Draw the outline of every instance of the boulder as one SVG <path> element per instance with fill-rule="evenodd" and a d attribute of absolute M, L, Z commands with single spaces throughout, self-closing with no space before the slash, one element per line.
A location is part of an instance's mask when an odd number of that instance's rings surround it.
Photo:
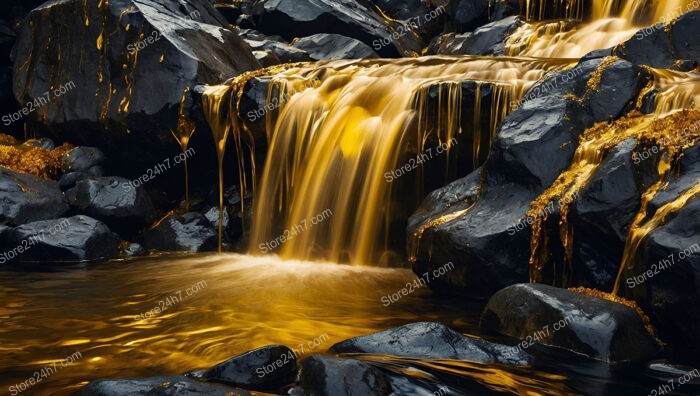
<path fill-rule="evenodd" d="M 516 226 L 526 219 L 531 202 L 569 166 L 581 133 L 596 122 L 617 118 L 627 112 L 643 87 L 649 80 L 649 75 L 640 68 L 626 61 L 610 58 L 594 59 L 579 63 L 577 73 L 567 70 L 552 74 L 534 86 L 519 107 L 504 119 L 497 131 L 488 159 L 481 170 L 459 183 L 446 188 L 454 190 L 457 186 L 465 191 L 446 194 L 438 193 L 429 195 L 408 223 L 409 254 L 415 274 L 423 274 L 451 261 L 456 267 L 431 285 L 478 296 L 487 296 L 506 286 L 528 280 L 528 262 L 530 255 L 530 232 L 517 230 Z M 455 197 L 473 194 L 474 188 L 479 191 L 476 201 L 467 206 Z M 588 82 L 592 79 L 596 89 L 589 89 Z M 434 202 L 440 196 L 443 202 Z M 563 79 L 566 72 L 571 78 Z M 546 152 L 546 161 L 541 160 Z"/>
<path fill-rule="evenodd" d="M 14 95 L 21 104 L 41 98 L 47 102 L 27 117 L 37 132 L 79 145 L 95 146 L 108 154 L 108 160 L 123 174 L 139 174 L 143 169 L 170 156 L 179 149 L 169 130 L 176 128 L 181 101 L 185 98 L 184 115 L 188 116 L 191 100 L 188 89 L 199 83 L 215 84 L 260 66 L 248 47 L 237 34 L 230 30 L 225 20 L 207 0 L 148 0 L 100 1 L 67 0 L 47 2 L 30 12 L 19 31 L 14 49 Z M 200 156 L 208 152 L 214 159 L 214 148 L 207 142 L 196 148 Z M 199 138 L 195 137 L 192 142 L 196 145 Z"/>
<path fill-rule="evenodd" d="M 642 320 L 637 312 L 628 306 L 599 298 L 585 295 L 572 291 L 541 284 L 516 284 L 501 290 L 491 297 L 483 312 L 480 325 L 483 330 L 511 336 L 525 341 L 525 348 L 534 342 L 566 349 L 600 360 L 611 363 L 635 362 L 648 360 L 660 351 L 656 341 L 647 331 Z"/>
<path fill-rule="evenodd" d="M 77 172 L 88 172 L 92 167 L 102 165 L 106 159 L 102 151 L 97 148 L 81 146 L 73 149 L 62 157 L 62 169 L 64 173 Z"/>
<path fill-rule="evenodd" d="M 381 371 L 368 363 L 355 360 L 338 358 L 320 355 L 313 355 L 301 360 L 298 389 L 301 394 L 312 396 L 334 395 L 357 396 L 387 396 L 393 393 L 389 381 Z"/>
<path fill-rule="evenodd" d="M 191 212 L 184 215 L 170 215 L 153 228 L 145 232 L 142 238 L 142 244 L 145 248 L 158 251 L 179 252 L 193 252 L 214 251 L 217 249 L 218 237 L 216 230 L 212 228 L 211 224 L 205 217 L 198 213 Z"/>
<path fill-rule="evenodd" d="M 0 222 L 18 225 L 39 220 L 58 218 L 67 212 L 69 207 L 56 181 L 43 179 L 36 176 L 16 172 L 0 167 Z"/>
<path fill-rule="evenodd" d="M 97 177 L 77 181 L 74 187 L 65 192 L 65 197 L 75 211 L 86 214 L 105 222 L 114 230 L 120 233 L 129 234 L 149 224 L 155 217 L 154 207 L 148 194 L 142 186 L 136 187 L 126 179 L 118 177 Z"/>
<path fill-rule="evenodd" d="M 94 381 L 90 383 L 78 391 L 73 394 L 76 396 L 129 396 L 138 395 L 161 396 L 177 395 L 178 396 L 197 396 L 199 395 L 226 396 L 234 394 L 244 396 L 251 395 L 248 392 L 222 385 L 216 384 L 201 383 L 184 376 L 162 376 L 158 377 L 131 379 L 114 379 Z"/>
<path fill-rule="evenodd" d="M 286 346 L 278 345 L 272 345 L 253 350 L 218 364 L 204 372 L 201 377 L 208 381 L 219 382 L 248 389 L 259 390 L 278 390 L 294 382 L 296 378 L 297 370 L 296 354 Z"/>
<path fill-rule="evenodd" d="M 481 55 L 498 56 L 503 55 L 504 49 L 504 42 L 509 34 L 513 32 L 522 24 L 522 20 L 516 16 L 512 16 L 481 26 L 473 32 L 463 34 L 449 33 L 435 38 L 428 47 L 428 54 L 461 55 Z"/>
<path fill-rule="evenodd" d="M 302 49 L 289 45 L 283 38 L 274 36 L 266 36 L 258 32 L 251 30 L 242 31 L 241 36 L 253 51 L 270 51 L 283 63 L 291 63 L 311 61 L 312 59 L 307 52 Z"/>
<path fill-rule="evenodd" d="M 369 46 L 358 40 L 340 35 L 320 33 L 296 40 L 292 43 L 293 47 L 306 51 L 313 60 L 333 60 L 348 59 L 377 58 L 378 56 Z"/>
<path fill-rule="evenodd" d="M 321 33 L 336 34 L 356 39 L 374 48 L 380 47 L 377 51 L 381 57 L 399 57 L 415 53 L 420 53 L 422 45 L 417 33 L 401 28 L 402 35 L 397 30 L 402 23 L 389 20 L 376 11 L 369 1 L 345 0 L 300 0 L 292 2 L 284 0 L 269 0 L 257 4 L 254 11 L 257 23 L 258 30 L 265 34 L 279 34 L 289 41 L 296 37 L 303 37 Z"/>
<path fill-rule="evenodd" d="M 523 352 L 511 353 L 510 347 L 493 343 L 476 337 L 466 337 L 440 323 L 428 322 L 421 322 L 410 324 L 365 336 L 356 337 L 336 344 L 331 347 L 330 351 L 336 353 L 368 353 L 422 359 L 449 359 L 488 363 L 515 364 L 527 364 L 529 356 Z"/>
<path fill-rule="evenodd" d="M 521 15 L 521 10 L 520 3 L 516 0 L 489 0 L 489 21 L 496 21 L 510 16 L 517 15 Z"/>
<path fill-rule="evenodd" d="M 148 254 L 148 253 L 144 247 L 137 243 L 130 243 L 126 246 L 127 247 L 123 249 L 122 254 L 127 257 L 131 257 L 144 256 Z"/>
<path fill-rule="evenodd" d="M 119 254 L 118 247 L 121 239 L 109 230 L 105 224 L 87 216 L 79 215 L 74 217 L 38 221 L 25 224 L 7 231 L 4 246 L 6 250 L 0 260 L 20 262 L 80 262 L 116 258 Z M 17 257 L 9 257 L 11 254 Z"/>

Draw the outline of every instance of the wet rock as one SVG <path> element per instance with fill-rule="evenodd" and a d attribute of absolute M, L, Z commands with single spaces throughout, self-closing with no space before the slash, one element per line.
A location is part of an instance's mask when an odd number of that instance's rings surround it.
<path fill-rule="evenodd" d="M 69 207 L 56 181 L 43 179 L 36 176 L 16 172 L 0 167 L 0 223 L 22 224 L 39 220 L 58 218 L 67 212 Z"/>
<path fill-rule="evenodd" d="M 504 42 L 507 36 L 517 29 L 522 24 L 522 20 L 516 16 L 511 16 L 482 26 L 471 33 L 459 34 L 451 33 L 435 38 L 428 48 L 428 54 L 463 55 L 492 55 L 494 56 L 503 55 L 504 47 Z"/>
<path fill-rule="evenodd" d="M 91 174 L 84 172 L 70 172 L 70 173 L 63 174 L 59 180 L 59 185 L 61 190 L 65 191 L 73 188 L 78 181 L 91 178 Z"/>
<path fill-rule="evenodd" d="M 262 66 L 265 67 L 271 66 L 283 63 L 275 54 L 274 52 L 268 50 L 262 51 L 253 51 L 253 53 Z"/>
<path fill-rule="evenodd" d="M 103 223 L 87 216 L 80 215 L 72 217 L 38 221 L 25 224 L 7 231 L 4 243 L 6 248 L 5 257 L 9 258 L 9 251 L 17 254 L 11 259 L 16 262 L 76 262 L 115 258 L 119 255 L 118 247 L 120 240 L 118 236 L 110 231 L 108 227 Z"/>
<path fill-rule="evenodd" d="M 170 132 L 176 125 L 181 101 L 186 88 L 199 83 L 219 83 L 243 72 L 259 68 L 259 64 L 247 46 L 207 0 L 132 0 L 105 2 L 67 0 L 47 2 L 29 13 L 19 32 L 13 54 L 16 60 L 14 71 L 14 93 L 17 100 L 23 103 L 39 98 L 49 91 L 50 101 L 28 117 L 37 133 L 81 145 L 95 146 L 105 152 L 109 161 L 125 175 L 128 171 L 138 175 L 143 169 L 170 157 L 177 146 Z M 208 152 L 214 157 L 214 148 L 202 145 L 195 148 L 199 157 Z M 64 87 L 61 96 L 51 95 L 55 87 Z M 191 98 L 186 94 L 186 114 L 191 105 Z"/>
<path fill-rule="evenodd" d="M 636 64 L 642 64 L 657 68 L 676 68 L 682 70 L 691 70 L 697 67 L 700 56 L 700 9 L 683 14 L 677 19 L 664 24 L 660 22 L 654 25 L 641 29 L 635 33 L 633 37 L 614 49 L 615 54 Z"/>
<path fill-rule="evenodd" d="M 74 210 L 96 218 L 104 222 L 117 232 L 127 234 L 149 224 L 154 218 L 154 207 L 148 194 L 141 186 L 135 187 L 126 179 L 118 177 L 100 177 L 80 180 L 76 182 L 75 186 L 65 192 L 66 199 Z"/>
<path fill-rule="evenodd" d="M 212 227 L 210 223 L 205 217 L 198 213 L 191 212 L 184 215 L 177 216 L 173 215 L 169 216 L 163 220 L 154 228 L 145 232 L 142 238 L 142 243 L 145 248 L 159 251 L 180 252 L 193 252 L 214 251 L 217 249 L 218 239 L 217 233 Z"/>
<path fill-rule="evenodd" d="M 335 395 L 360 396 L 380 395 L 385 396 L 390 395 L 392 390 L 388 380 L 380 370 L 367 363 L 355 360 L 345 359 L 319 355 L 313 355 L 301 360 L 298 389 L 301 393 L 310 396 Z"/>
<path fill-rule="evenodd" d="M 471 175 L 462 185 L 465 190 L 479 189 L 480 193 L 475 203 L 467 209 L 459 200 L 437 203 L 432 193 L 424 202 L 423 207 L 444 207 L 438 212 L 419 209 L 409 221 L 408 234 L 413 237 L 409 239 L 408 249 L 414 272 L 422 274 L 452 262 L 455 268 L 430 285 L 478 296 L 487 296 L 508 285 L 528 281 L 528 263 L 530 255 L 529 223 L 523 223 L 532 201 L 559 176 L 562 171 L 569 167 L 579 134 L 596 122 L 616 118 L 627 112 L 643 86 L 649 81 L 649 75 L 637 66 L 615 58 L 606 58 L 581 62 L 576 76 L 565 83 L 560 73 L 571 73 L 567 70 L 553 74 L 534 86 L 530 92 L 539 92 L 521 103 L 518 108 L 506 117 L 497 131 L 489 157 L 481 172 L 484 176 Z M 588 90 L 587 83 L 594 76 L 600 90 Z M 542 162 L 542 153 L 547 153 L 547 160 Z M 558 84 L 553 84 L 552 79 L 558 79 Z"/>
<path fill-rule="evenodd" d="M 348 59 L 377 58 L 378 56 L 369 46 L 358 40 L 335 34 L 329 34 L 321 33 L 295 40 L 292 44 L 294 47 L 306 51 L 313 60 L 333 60 Z"/>
<path fill-rule="evenodd" d="M 52 139 L 46 138 L 41 138 L 39 139 L 30 139 L 24 142 L 23 145 L 41 148 L 50 151 L 54 149 L 56 147 L 55 144 Z"/>
<path fill-rule="evenodd" d="M 131 243 L 127 245 L 127 246 L 122 252 L 123 255 L 129 257 L 144 256 L 148 254 L 147 250 L 141 245 L 137 243 Z"/>
<path fill-rule="evenodd" d="M 106 159 L 102 151 L 97 148 L 84 146 L 80 147 L 76 147 L 68 153 L 63 156 L 62 161 L 62 169 L 64 173 L 75 172 L 87 172 L 91 167 L 101 165 Z"/>
<path fill-rule="evenodd" d="M 307 52 L 303 50 L 290 45 L 280 37 L 270 36 L 266 36 L 258 32 L 250 30 L 248 30 L 241 33 L 241 35 L 253 51 L 270 51 L 283 63 L 291 63 L 311 61 L 312 59 Z"/>
<path fill-rule="evenodd" d="M 161 396 L 175 395 L 180 396 L 211 395 L 216 395 L 225 396 L 234 394 L 237 395 L 249 395 L 248 392 L 222 385 L 216 384 L 201 383 L 183 376 L 163 376 L 156 377 L 133 379 L 114 379 L 94 381 L 90 383 L 80 390 L 74 393 L 75 396 L 129 396 L 138 395 Z"/>
<path fill-rule="evenodd" d="M 248 389 L 261 390 L 277 390 L 294 382 L 296 378 L 297 368 L 296 356 L 294 352 L 285 346 L 279 345 L 272 345 L 256 349 L 218 364 L 202 374 L 202 378 L 209 381 L 219 382 Z"/>
<path fill-rule="evenodd" d="M 291 41 L 294 37 L 303 37 L 320 33 L 337 34 L 356 39 L 363 42 L 367 45 L 373 47 L 373 42 L 384 43 L 377 51 L 382 57 L 399 57 L 412 53 L 419 53 L 421 49 L 421 41 L 412 34 L 399 35 L 391 28 L 397 28 L 399 23 L 388 20 L 374 10 L 369 2 L 352 0 L 301 0 L 293 2 L 282 0 L 269 0 L 263 3 L 256 5 L 254 13 L 258 29 L 265 34 L 278 34 Z"/>
<path fill-rule="evenodd" d="M 601 360 L 616 363 L 641 361 L 651 359 L 660 349 L 655 340 L 646 330 L 641 318 L 633 309 L 621 304 L 542 284 L 517 284 L 503 289 L 492 296 L 484 310 L 481 320 L 481 327 L 486 331 L 496 332 L 528 341 L 535 339 L 538 343 L 563 348 Z"/>
<path fill-rule="evenodd" d="M 442 324 L 431 322 L 421 322 L 410 324 L 365 336 L 357 337 L 335 344 L 329 350 L 336 353 L 366 353 L 425 359 L 451 359 L 490 363 L 515 364 L 526 364 L 529 359 L 527 354 L 520 351 L 514 354 L 509 353 L 510 347 L 490 342 L 482 339 L 464 336 Z"/>

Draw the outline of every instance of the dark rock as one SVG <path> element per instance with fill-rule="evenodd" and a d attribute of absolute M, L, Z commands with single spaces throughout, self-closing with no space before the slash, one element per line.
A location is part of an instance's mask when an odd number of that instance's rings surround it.
<path fill-rule="evenodd" d="M 7 231 L 5 243 L 6 247 L 22 247 L 24 252 L 14 249 L 17 254 L 13 261 L 20 262 L 76 262 L 115 258 L 119 255 L 118 247 L 120 240 L 118 236 L 110 231 L 106 225 L 99 221 L 83 215 L 73 217 L 39 221 L 25 224 Z"/>
<path fill-rule="evenodd" d="M 47 138 L 42 138 L 40 139 L 30 139 L 24 142 L 23 145 L 31 146 L 41 148 L 50 151 L 54 149 L 55 148 L 55 144 L 54 143 L 51 139 Z"/>
<path fill-rule="evenodd" d="M 66 198 L 73 209 L 103 221 L 116 231 L 127 233 L 135 231 L 151 222 L 155 218 L 154 207 L 148 194 L 141 186 L 136 187 L 126 179 L 117 177 L 100 177 L 78 180 L 75 186 L 66 192 Z"/>
<path fill-rule="evenodd" d="M 260 31 L 266 34 L 278 34 L 291 41 L 294 37 L 303 37 L 320 33 L 337 34 L 356 39 L 375 49 L 375 43 L 380 43 L 378 53 L 383 57 L 399 57 L 421 51 L 421 41 L 414 33 L 405 32 L 400 36 L 396 30 L 399 26 L 398 22 L 389 21 L 373 9 L 372 5 L 367 1 L 345 0 L 301 0 L 292 2 L 283 0 L 269 0 L 256 6 L 254 14 L 257 20 L 257 26 Z M 381 44 L 383 40 L 387 45 Z"/>
<path fill-rule="evenodd" d="M 348 59 L 377 58 L 378 56 L 369 46 L 358 40 L 335 34 L 329 34 L 321 33 L 295 40 L 292 44 L 294 47 L 306 51 L 313 60 L 333 60 Z"/>
<path fill-rule="evenodd" d="M 516 16 L 511 16 L 482 26 L 471 33 L 460 34 L 450 33 L 436 38 L 428 47 L 428 54 L 467 55 L 503 55 L 505 39 L 522 24 L 522 20 Z"/>
<path fill-rule="evenodd" d="M 121 174 L 139 174 L 142 169 L 171 156 L 178 147 L 170 132 L 176 125 L 181 101 L 186 88 L 202 83 L 215 84 L 260 66 L 250 50 L 207 0 L 129 0 L 105 2 L 67 0 L 47 2 L 29 13 L 19 32 L 13 54 L 16 61 L 14 71 L 14 91 L 16 99 L 23 103 L 39 98 L 56 87 L 64 87 L 65 93 L 52 99 L 28 117 L 37 132 L 79 145 L 100 147 L 114 167 L 120 169 Z M 208 152 L 214 158 L 214 148 L 208 145 L 195 148 L 200 157 Z M 185 116 L 191 105 L 191 97 L 185 95 Z M 59 60 L 80 60 L 80 68 L 73 62 Z"/>
<path fill-rule="evenodd" d="M 299 389 L 302 394 L 310 396 L 336 395 L 357 396 L 388 396 L 392 390 L 388 380 L 380 370 L 367 363 L 355 360 L 345 359 L 319 355 L 313 355 L 301 360 L 301 368 L 299 376 Z"/>
<path fill-rule="evenodd" d="M 695 10 L 684 14 L 678 18 L 667 23 L 660 23 L 638 30 L 633 37 L 615 48 L 615 54 L 633 63 L 646 65 L 657 68 L 676 68 L 682 70 L 691 70 L 699 66 L 700 54 L 700 10 Z"/>
<path fill-rule="evenodd" d="M 58 218 L 68 211 L 69 207 L 65 200 L 57 182 L 52 180 L 47 180 L 31 175 L 16 172 L 0 167 L 0 222 L 16 224 L 22 224 L 39 220 Z"/>
<path fill-rule="evenodd" d="M 62 158 L 62 168 L 64 173 L 73 172 L 87 172 L 91 167 L 100 165 L 105 161 L 105 157 L 101 150 L 93 147 L 84 147 L 76 147 L 68 153 Z"/>
<path fill-rule="evenodd" d="M 445 8 L 437 10 L 439 6 L 436 1 L 422 0 L 374 0 L 375 5 L 381 9 L 382 11 L 393 19 L 407 23 L 420 21 L 420 25 L 416 30 L 426 42 L 435 35 L 439 34 L 444 22 L 446 15 Z M 431 10 L 436 17 L 432 19 L 432 15 L 428 18 L 425 17 L 430 14 Z M 444 0 L 440 0 L 440 5 L 447 2 Z"/>
<path fill-rule="evenodd" d="M 123 255 L 128 257 L 143 256 L 147 255 L 148 253 L 144 247 L 137 243 L 130 243 L 122 252 Z"/>
<path fill-rule="evenodd" d="M 71 172 L 63 175 L 59 180 L 59 185 L 61 190 L 65 191 L 74 187 L 77 182 L 81 180 L 88 179 L 92 176 L 88 173 L 82 172 Z"/>
<path fill-rule="evenodd" d="M 621 363 L 648 360 L 659 352 L 659 346 L 655 340 L 647 331 L 639 315 L 632 308 L 617 303 L 542 284 L 517 284 L 503 289 L 492 296 L 484 310 L 481 320 L 481 327 L 486 331 L 496 332 L 524 340 L 536 338 L 537 343 L 563 348 L 607 362 Z"/>
<path fill-rule="evenodd" d="M 311 61 L 312 60 L 308 53 L 274 37 L 268 37 L 254 31 L 250 31 L 240 34 L 253 51 L 271 51 L 283 63 L 291 63 Z"/>
<path fill-rule="evenodd" d="M 236 19 L 235 24 L 239 27 L 243 29 L 254 28 L 256 27 L 253 16 L 249 14 L 245 14 L 241 15 Z"/>
<path fill-rule="evenodd" d="M 448 31 L 462 32 L 471 31 L 488 22 L 488 0 L 449 0 L 447 4 L 449 23 Z"/>
<path fill-rule="evenodd" d="M 262 51 L 257 50 L 252 52 L 253 53 L 262 66 L 265 67 L 271 66 L 283 63 L 276 55 L 273 51 L 268 50 Z"/>
<path fill-rule="evenodd" d="M 628 111 L 642 88 L 649 80 L 649 75 L 631 63 L 611 58 L 581 62 L 576 77 L 565 82 L 561 75 L 564 71 L 550 75 L 531 89 L 534 94 L 506 117 L 497 131 L 489 157 L 479 175 L 471 175 L 468 183 L 461 183 L 466 192 L 452 196 L 462 195 L 479 187 L 479 197 L 468 210 L 457 200 L 435 204 L 435 195 L 430 195 L 422 205 L 426 207 L 444 207 L 440 212 L 419 209 L 409 221 L 409 256 L 412 260 L 414 273 L 422 274 L 452 262 L 455 267 L 431 286 L 487 297 L 507 285 L 528 281 L 528 262 L 530 255 L 530 231 L 521 231 L 515 228 L 525 220 L 531 202 L 569 166 L 581 133 L 596 122 L 618 117 Z M 589 90 L 586 83 L 595 75 L 599 76 L 599 90 Z M 547 161 L 542 161 L 542 153 L 547 153 Z M 558 79 L 558 84 L 553 84 L 552 79 Z"/>
<path fill-rule="evenodd" d="M 272 345 L 256 349 L 218 364 L 202 374 L 202 378 L 208 381 L 213 381 L 255 390 L 276 390 L 295 382 L 297 370 L 296 354 L 287 347 L 280 345 Z"/>
<path fill-rule="evenodd" d="M 97 165 L 89 168 L 87 172 L 90 176 L 99 177 L 105 176 L 104 175 L 105 171 L 103 167 L 99 165 Z"/>
<path fill-rule="evenodd" d="M 365 336 L 357 337 L 335 344 L 329 350 L 336 353 L 366 353 L 424 359 L 450 359 L 489 363 L 516 364 L 526 364 L 530 357 L 521 350 L 514 354 L 510 353 L 511 348 L 504 345 L 497 344 L 478 338 L 464 336 L 442 324 L 431 322 L 420 322 L 410 324 Z"/>
<path fill-rule="evenodd" d="M 489 0 L 489 21 L 496 21 L 510 16 L 517 15 L 521 14 L 521 8 L 519 2 L 516 0 Z"/>
<path fill-rule="evenodd" d="M 146 231 L 142 237 L 142 243 L 145 248 L 160 251 L 185 252 L 191 252 L 214 251 L 217 249 L 218 237 L 217 233 L 206 218 L 198 213 L 191 212 L 180 216 L 171 215 L 164 219 L 153 229 Z"/>
<path fill-rule="evenodd" d="M 232 394 L 244 396 L 249 395 L 248 392 L 222 385 L 202 383 L 183 376 L 174 376 L 170 377 L 163 376 L 156 377 L 133 379 L 114 379 L 94 381 L 85 386 L 85 387 L 74 393 L 75 396 L 133 396 L 137 395 L 154 396 L 164 396 L 175 395 L 180 396 L 213 395 L 227 396 Z"/>

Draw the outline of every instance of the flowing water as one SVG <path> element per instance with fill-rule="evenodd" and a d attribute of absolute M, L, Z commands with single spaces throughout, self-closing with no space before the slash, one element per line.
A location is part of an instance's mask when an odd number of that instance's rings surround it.
<path fill-rule="evenodd" d="M 345 339 L 416 321 L 439 321 L 465 333 L 475 334 L 483 303 L 434 296 L 428 288 L 420 288 L 390 304 L 382 297 L 399 291 L 416 278 L 409 270 L 385 269 L 314 262 L 282 261 L 273 256 L 255 257 L 240 255 L 188 255 L 155 257 L 43 272 L 0 270 L 0 293 L 4 296 L 0 308 L 0 391 L 4 392 L 67 357 L 76 356 L 73 363 L 61 368 L 20 394 L 35 395 L 66 395 L 93 379 L 113 377 L 131 377 L 176 374 L 205 368 L 253 348 L 271 344 L 284 344 L 306 354 L 324 352 L 335 343 Z M 524 395 L 609 394 L 634 394 L 650 388 L 661 374 L 639 370 L 612 370 L 605 364 L 577 358 L 559 351 L 532 347 L 538 357 L 532 366 L 507 366 L 447 360 L 418 360 L 369 355 L 361 357 L 391 372 L 409 376 L 416 383 L 433 390 L 448 385 L 451 394 L 494 394 L 501 392 Z"/>

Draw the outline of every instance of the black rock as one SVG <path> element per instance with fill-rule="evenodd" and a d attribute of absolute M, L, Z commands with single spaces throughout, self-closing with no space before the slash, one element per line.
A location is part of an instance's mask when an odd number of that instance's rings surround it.
<path fill-rule="evenodd" d="M 312 396 L 336 395 L 357 396 L 388 396 L 392 391 L 389 381 L 380 370 L 369 364 L 361 361 L 318 355 L 312 355 L 302 360 L 300 364 L 301 368 L 298 387 L 301 394 Z"/>
<path fill-rule="evenodd" d="M 449 22 L 448 31 L 460 32 L 471 31 L 488 22 L 488 0 L 448 0 L 447 5 L 448 11 L 447 11 Z"/>
<path fill-rule="evenodd" d="M 246 396 L 250 394 L 245 391 L 218 384 L 211 384 L 198 382 L 184 376 L 160 377 L 156 377 L 133 379 L 114 379 L 94 381 L 85 386 L 85 387 L 74 393 L 75 396 L 133 396 L 137 395 L 160 396 L 166 396 L 173 395 L 182 396 L 217 395 L 221 396 L 236 395 Z"/>
<path fill-rule="evenodd" d="M 478 296 L 487 296 L 508 285 L 528 281 L 528 262 L 530 255 L 530 238 L 529 225 L 523 231 L 516 228 L 525 219 L 531 202 L 569 166 L 581 133 L 596 122 L 617 118 L 627 112 L 643 87 L 649 80 L 649 75 L 640 68 L 622 60 L 607 58 L 581 62 L 575 72 L 570 70 L 552 74 L 534 86 L 518 108 L 506 117 L 497 131 L 488 160 L 479 172 L 450 187 L 453 191 L 457 187 L 465 191 L 449 193 L 441 202 L 434 202 L 441 194 L 431 194 L 409 221 L 409 256 L 412 260 L 414 273 L 422 274 L 452 262 L 455 268 L 430 285 Z M 471 195 L 475 188 L 479 190 L 478 198 L 468 206 L 453 197 Z M 596 74 L 599 90 L 588 90 L 587 83 Z M 569 73 L 570 78 L 565 82 L 562 73 Z M 546 153 L 546 161 L 542 160 L 542 153 Z"/>
<path fill-rule="evenodd" d="M 297 370 L 296 354 L 286 346 L 278 345 L 272 345 L 253 350 L 218 364 L 202 374 L 202 378 L 208 381 L 219 382 L 254 390 L 275 390 L 280 389 L 294 382 L 296 378 Z"/>
<path fill-rule="evenodd" d="M 17 262 L 73 262 L 90 261 L 115 258 L 119 255 L 118 247 L 121 239 L 109 230 L 107 226 L 99 221 L 83 215 L 73 217 L 39 221 L 25 224 L 7 231 L 4 243 L 6 249 L 13 249 L 5 251 L 5 258 L 9 258 L 7 254 L 11 251 L 18 254 L 11 260 Z"/>
<path fill-rule="evenodd" d="M 356 39 L 374 48 L 376 43 L 380 43 L 380 48 L 376 51 L 383 57 L 400 57 L 421 51 L 421 40 L 413 33 L 402 30 L 403 34 L 396 32 L 401 23 L 388 20 L 376 11 L 370 1 L 342 0 L 300 0 L 292 2 L 283 0 L 270 0 L 257 4 L 254 12 L 258 29 L 265 34 L 278 34 L 290 41 L 296 37 L 303 37 L 320 33 L 337 34 Z"/>
<path fill-rule="evenodd" d="M 438 2 L 427 0 L 373 0 L 376 6 L 393 19 L 400 21 L 407 25 L 413 22 L 417 25 L 419 21 L 421 23 L 415 31 L 420 34 L 424 41 L 428 41 L 434 36 L 439 34 L 447 15 L 445 6 L 441 8 L 439 6 L 448 2 L 444 0 Z"/>
<path fill-rule="evenodd" d="M 539 343 L 566 349 L 608 362 L 618 363 L 643 361 L 652 358 L 659 350 L 659 346 L 655 340 L 647 331 L 640 316 L 630 307 L 617 303 L 542 284 L 516 284 L 508 287 L 496 293 L 489 301 L 482 314 L 481 323 L 482 330 L 495 332 L 525 340 L 529 343 L 533 339 Z"/>
<path fill-rule="evenodd" d="M 283 63 L 276 55 L 273 51 L 267 50 L 262 51 L 258 50 L 252 52 L 263 67 L 267 67 Z"/>
<path fill-rule="evenodd" d="M 296 48 L 306 51 L 313 60 L 333 60 L 348 59 L 377 58 L 378 56 L 369 46 L 359 40 L 335 34 L 330 34 L 320 33 L 296 40 L 291 44 Z"/>
<path fill-rule="evenodd" d="M 516 0 L 489 0 L 489 20 L 494 21 L 500 20 L 510 16 L 517 15 L 521 14 L 521 10 L 520 3 Z"/>
<path fill-rule="evenodd" d="M 270 51 L 283 63 L 291 63 L 311 61 L 312 59 L 307 52 L 301 49 L 293 47 L 283 40 L 281 37 L 267 36 L 255 31 L 253 30 L 241 31 L 241 35 L 253 51 Z"/>
<path fill-rule="evenodd" d="M 93 147 L 80 146 L 82 147 L 77 147 L 64 155 L 62 159 L 62 169 L 64 173 L 75 172 L 86 172 L 94 166 L 100 165 L 105 162 L 105 157 L 101 150 Z"/>
<path fill-rule="evenodd" d="M 217 249 L 218 237 L 216 230 L 212 228 L 211 224 L 205 217 L 198 213 L 191 212 L 180 216 L 171 215 L 164 219 L 153 229 L 146 231 L 142 237 L 142 243 L 145 248 L 159 251 L 178 252 L 193 252 L 214 251 Z"/>
<path fill-rule="evenodd" d="M 42 138 L 38 139 L 30 139 L 24 142 L 23 145 L 31 146 L 41 148 L 50 151 L 54 149 L 55 148 L 55 144 L 52 139 L 46 138 Z"/>
<path fill-rule="evenodd" d="M 63 175 L 59 180 L 59 185 L 62 190 L 65 191 L 74 187 L 77 182 L 81 180 L 88 179 L 92 176 L 88 173 L 82 172 L 71 172 Z"/>
<path fill-rule="evenodd" d="M 477 338 L 464 336 L 442 324 L 431 322 L 420 322 L 410 324 L 365 336 L 356 337 L 336 344 L 330 348 L 330 352 L 341 353 L 366 353 L 423 359 L 450 359 L 489 363 L 516 364 L 525 364 L 529 361 L 529 357 L 526 353 L 519 351 L 512 353 L 510 347 Z"/>
<path fill-rule="evenodd" d="M 65 194 L 68 202 L 74 210 L 96 218 L 104 222 L 117 232 L 127 234 L 149 224 L 155 217 L 154 208 L 150 198 L 142 186 L 136 187 L 126 179 L 117 177 L 99 177 L 85 179 L 77 181 L 74 187 L 68 190 Z"/>
<path fill-rule="evenodd" d="M 633 63 L 646 65 L 657 68 L 676 68 L 682 70 L 691 70 L 699 66 L 700 54 L 700 10 L 695 10 L 684 14 L 674 20 L 667 23 L 660 23 L 638 30 L 633 37 L 615 48 L 615 54 Z"/>
<path fill-rule="evenodd" d="M 75 144 L 99 147 L 105 153 L 112 167 L 120 170 L 120 174 L 140 174 L 144 169 L 171 156 L 179 149 L 169 130 L 176 128 L 181 101 L 185 95 L 185 116 L 194 117 L 189 111 L 193 99 L 184 91 L 198 83 L 215 84 L 260 66 L 248 47 L 209 2 L 204 0 L 130 0 L 103 2 L 76 0 L 49 1 L 29 13 L 23 23 L 14 48 L 14 91 L 16 99 L 22 103 L 33 101 L 49 91 L 50 100 L 27 118 L 38 133 Z M 214 159 L 215 151 L 208 141 L 195 148 L 199 156 L 210 155 Z M 64 89 L 60 96 L 52 94 L 56 87 Z M 196 136 L 191 143 L 199 142 Z"/>
<path fill-rule="evenodd" d="M 39 220 L 58 218 L 67 212 L 69 207 L 56 181 L 43 179 L 36 176 L 16 172 L 0 167 L 0 222 L 16 224 L 22 224 Z"/>
<path fill-rule="evenodd" d="M 471 33 L 459 34 L 451 33 L 437 37 L 431 42 L 428 48 L 428 54 L 464 55 L 503 55 L 505 39 L 522 24 L 522 20 L 516 16 L 512 16 L 482 26 Z"/>
<path fill-rule="evenodd" d="M 144 247 L 137 243 L 130 243 L 122 252 L 123 255 L 128 257 L 143 256 L 147 255 L 148 253 Z"/>

